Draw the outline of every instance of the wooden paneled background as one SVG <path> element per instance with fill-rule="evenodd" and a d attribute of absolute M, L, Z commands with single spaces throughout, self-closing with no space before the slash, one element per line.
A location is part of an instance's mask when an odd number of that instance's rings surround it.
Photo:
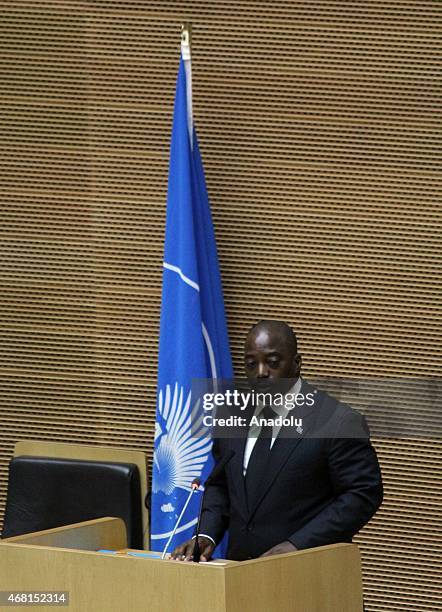
<path fill-rule="evenodd" d="M 13 1 L 1 2 L 0 71 L 1 197 L 0 508 L 5 504 L 8 461 L 17 439 L 34 438 L 152 450 L 163 241 L 169 142 L 182 20 L 193 22 L 194 111 L 215 221 L 233 355 L 240 374 L 243 336 L 252 322 L 265 317 L 285 319 L 297 329 L 307 377 L 321 376 L 430 378 L 440 374 L 439 254 L 440 178 L 436 166 L 439 130 L 436 48 L 440 42 L 440 2 L 403 0 L 279 1 Z M 435 537 L 441 532 L 440 440 L 416 438 L 375 439 L 385 479 L 385 501 L 380 512 L 358 537 L 363 556 L 367 611 L 421 612 L 441 609 L 439 584 L 440 554 Z"/>

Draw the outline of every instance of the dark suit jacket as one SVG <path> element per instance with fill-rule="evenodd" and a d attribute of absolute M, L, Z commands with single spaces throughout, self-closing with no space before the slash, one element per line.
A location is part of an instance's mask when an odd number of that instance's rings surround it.
<path fill-rule="evenodd" d="M 295 417 L 303 419 L 303 431 L 300 435 L 290 427 L 283 427 L 273 445 L 267 472 L 263 475 L 260 497 L 253 507 L 248 508 L 243 475 L 243 458 L 248 428 L 240 428 L 245 433 L 235 438 L 219 438 L 214 441 L 213 453 L 216 462 L 234 451 L 234 455 L 213 483 L 207 487 L 203 506 L 200 533 L 210 535 L 218 544 L 227 529 L 229 533 L 228 559 L 243 560 L 257 557 L 275 545 L 288 540 L 300 549 L 341 542 L 351 542 L 352 538 L 368 521 L 380 506 L 383 494 L 381 474 L 376 454 L 370 442 L 368 429 L 363 416 L 348 406 L 337 401 L 303 381 L 301 393 L 315 392 L 315 403 L 313 407 L 304 406 L 293 411 Z"/>

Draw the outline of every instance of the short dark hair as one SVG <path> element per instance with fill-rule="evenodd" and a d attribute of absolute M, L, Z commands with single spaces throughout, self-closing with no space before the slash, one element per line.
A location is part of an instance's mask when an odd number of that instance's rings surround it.
<path fill-rule="evenodd" d="M 248 337 L 252 332 L 256 332 L 262 329 L 273 331 L 279 334 L 284 341 L 294 352 L 294 354 L 297 354 L 298 347 L 297 346 L 297 337 L 294 331 L 286 322 L 277 320 L 262 320 L 251 326 L 248 332 Z"/>

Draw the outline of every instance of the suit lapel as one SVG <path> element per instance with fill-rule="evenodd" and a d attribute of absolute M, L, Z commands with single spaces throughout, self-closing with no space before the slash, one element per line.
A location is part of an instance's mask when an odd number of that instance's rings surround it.
<path fill-rule="evenodd" d="M 263 476 L 260 486 L 261 491 L 255 502 L 249 510 L 249 519 L 253 515 L 268 492 L 275 479 L 297 446 L 301 441 L 301 436 L 297 439 L 289 438 L 282 438 L 278 437 L 275 441 L 271 451 L 269 464 L 266 472 Z"/>

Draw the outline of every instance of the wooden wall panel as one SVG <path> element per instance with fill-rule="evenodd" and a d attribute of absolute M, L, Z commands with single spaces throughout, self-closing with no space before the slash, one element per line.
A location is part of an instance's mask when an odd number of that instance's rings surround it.
<path fill-rule="evenodd" d="M 169 143 L 179 49 L 180 23 L 187 19 L 193 22 L 194 109 L 215 221 L 233 355 L 237 372 L 241 371 L 241 349 L 246 330 L 256 319 L 271 317 L 288 320 L 298 332 L 307 376 L 426 378 L 440 376 L 440 177 L 437 165 L 440 125 L 437 113 L 436 47 L 441 33 L 438 3 L 384 0 L 293 2 L 248 0 L 209 2 L 17 1 L 1 2 L 0 87 L 2 239 L 1 284 L 0 509 L 4 508 L 8 462 L 15 442 L 29 437 L 152 450 L 163 239 Z M 386 495 L 382 510 L 357 538 L 362 550 L 367 611 L 411 611 L 440 610 L 436 535 L 440 534 L 439 439 L 375 439 L 384 474 Z"/>

